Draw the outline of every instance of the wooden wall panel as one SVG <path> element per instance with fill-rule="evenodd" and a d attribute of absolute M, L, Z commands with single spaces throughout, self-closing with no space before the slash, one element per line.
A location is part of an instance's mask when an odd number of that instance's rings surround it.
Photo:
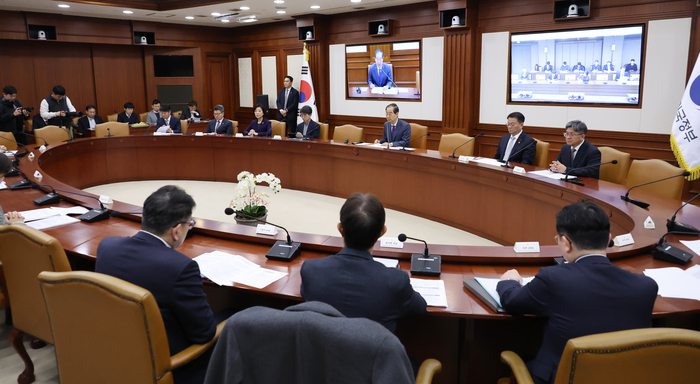
<path fill-rule="evenodd" d="M 225 117 L 227 111 L 232 118 L 233 107 L 231 100 L 231 71 L 230 69 L 231 53 L 217 53 L 207 52 L 205 69 L 206 77 L 206 90 L 204 100 L 201 106 L 200 112 L 206 117 L 213 116 L 213 107 L 219 104 L 223 105 L 225 109 Z"/>
<path fill-rule="evenodd" d="M 20 12 L 10 12 L 4 11 L 0 13 L 0 39 L 28 39 L 28 34 L 24 15 Z"/>
<path fill-rule="evenodd" d="M 121 46 L 93 45 L 92 49 L 96 96 L 95 103 L 98 109 L 98 113 L 104 118 L 109 114 L 123 111 L 123 104 L 128 101 L 134 103 L 136 114 L 149 112 L 151 103 L 146 97 L 143 50 L 142 46 Z M 85 105 L 75 106 L 82 111 Z"/>
<path fill-rule="evenodd" d="M 18 90 L 17 99 L 20 100 L 25 107 L 34 107 L 38 113 L 41 98 L 48 96 L 50 89 L 38 93 L 35 80 L 35 76 L 34 61 L 32 57 L 32 53 L 31 42 L 21 41 L 7 41 L 2 41 L 2 49 L 0 49 L 0 88 L 9 85 L 13 86 Z"/>
<path fill-rule="evenodd" d="M 158 85 L 192 85 L 192 96 L 195 101 L 202 100 L 204 94 L 204 77 L 202 73 L 202 60 L 199 48 L 157 47 L 159 48 L 145 47 L 144 62 L 146 100 L 149 100 L 149 106 L 151 101 L 158 98 Z M 189 55 L 193 56 L 193 61 L 194 77 L 160 78 L 156 78 L 154 74 L 153 55 Z"/>

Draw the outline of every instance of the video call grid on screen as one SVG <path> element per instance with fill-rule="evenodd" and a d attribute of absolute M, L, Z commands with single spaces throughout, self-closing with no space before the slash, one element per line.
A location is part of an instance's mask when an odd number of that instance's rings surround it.
<path fill-rule="evenodd" d="M 509 75 L 510 81 L 509 103 L 552 103 L 567 104 L 620 105 L 639 106 L 641 98 L 645 25 L 640 25 L 530 33 L 519 33 L 511 35 L 510 55 L 511 59 Z"/>
<path fill-rule="evenodd" d="M 421 101 L 420 83 L 421 75 L 421 41 L 416 41 L 387 43 L 354 45 L 346 46 L 346 57 L 347 99 L 376 99 L 391 100 L 396 99 Z"/>

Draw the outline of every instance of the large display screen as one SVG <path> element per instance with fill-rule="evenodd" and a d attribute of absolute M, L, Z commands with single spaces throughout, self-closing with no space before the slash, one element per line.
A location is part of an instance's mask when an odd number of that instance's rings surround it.
<path fill-rule="evenodd" d="M 421 50 L 420 41 L 355 45 L 346 46 L 347 90 L 347 98 L 374 99 L 402 99 L 421 100 L 420 86 Z"/>
<path fill-rule="evenodd" d="M 627 26 L 531 33 L 519 33 L 511 35 L 510 58 L 511 58 L 509 75 L 510 81 L 509 102 L 516 103 L 608 104 L 625 105 L 640 105 L 641 96 L 645 25 Z"/>

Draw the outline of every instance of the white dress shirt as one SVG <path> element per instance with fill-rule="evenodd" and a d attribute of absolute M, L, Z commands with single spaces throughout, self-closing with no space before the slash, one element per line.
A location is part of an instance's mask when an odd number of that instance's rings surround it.
<path fill-rule="evenodd" d="M 56 117 L 56 112 L 49 112 L 49 108 L 48 103 L 45 99 L 42 99 L 40 106 L 40 114 L 42 118 L 46 121 L 52 118 Z M 67 96 L 63 96 L 69 111 L 72 112 L 76 112 L 76 110 Z"/>

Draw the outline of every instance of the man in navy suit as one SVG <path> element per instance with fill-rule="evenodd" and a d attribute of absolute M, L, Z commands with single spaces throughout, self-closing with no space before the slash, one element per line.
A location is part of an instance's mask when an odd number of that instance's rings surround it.
<path fill-rule="evenodd" d="M 311 259 L 304 262 L 301 269 L 301 295 L 307 301 L 320 301 L 331 305 L 345 316 L 351 318 L 361 317 L 376 321 L 392 332 L 396 330 L 396 323 L 399 318 L 422 315 L 425 311 L 427 304 L 420 294 L 413 290 L 407 273 L 396 268 L 389 268 L 373 260 L 370 252 L 379 238 L 386 232 L 384 207 L 374 195 L 354 193 L 347 200 L 340 210 L 340 223 L 336 226 L 344 240 L 345 246 L 338 254 L 319 259 Z"/>
<path fill-rule="evenodd" d="M 601 66 L 598 60 L 595 60 L 593 65 L 590 68 L 590 70 L 591 72 L 596 71 L 601 71 Z"/>
<path fill-rule="evenodd" d="M 526 364 L 535 384 L 554 383 L 561 355 L 568 340 L 587 335 L 631 329 L 651 327 L 651 319 L 658 288 L 654 280 L 641 274 L 635 274 L 613 265 L 606 256 L 607 244 L 611 238 L 609 218 L 605 211 L 592 202 L 576 202 L 565 207 L 556 215 L 557 242 L 568 264 L 542 268 L 531 282 L 522 287 L 522 279 L 517 270 L 510 270 L 503 274 L 497 288 L 503 308 L 513 314 L 533 314 L 547 318 L 542 345 L 535 359 Z"/>
<path fill-rule="evenodd" d="M 509 134 L 503 136 L 500 140 L 498 145 L 496 154 L 494 158 L 501 161 L 514 162 L 529 165 L 533 164 L 536 153 L 536 144 L 532 143 L 536 141 L 532 137 L 523 132 L 525 118 L 523 114 L 519 112 L 513 112 L 507 116 L 507 127 Z"/>
<path fill-rule="evenodd" d="M 277 116 L 280 122 L 286 122 L 286 125 L 288 132 L 293 133 L 297 123 L 299 96 L 299 91 L 292 87 L 293 79 L 291 76 L 286 76 L 284 80 L 284 88 L 279 93 L 276 102 L 278 111 Z"/>
<path fill-rule="evenodd" d="M 391 88 L 394 83 L 393 80 L 391 67 L 388 65 L 383 65 L 383 52 L 380 48 L 375 51 L 375 64 L 371 65 L 368 71 L 368 84 L 370 88 L 379 87 Z"/>
<path fill-rule="evenodd" d="M 95 125 L 104 123 L 103 119 L 99 116 L 96 115 L 96 107 L 93 105 L 87 105 L 86 108 L 86 115 L 78 119 L 78 131 L 82 136 L 88 130 L 95 130 Z"/>
<path fill-rule="evenodd" d="M 561 150 L 556 160 L 550 166 L 550 171 L 561 173 L 566 173 L 568 168 L 572 168 L 568 174 L 574 176 L 589 177 L 599 179 L 599 166 L 593 166 L 601 163 L 601 153 L 596 147 L 585 140 L 587 132 L 587 128 L 586 124 L 579 120 L 574 120 L 566 123 L 566 130 L 564 134 L 567 144 L 563 145 Z"/>
<path fill-rule="evenodd" d="M 220 105 L 215 106 L 213 111 L 214 115 L 214 120 L 209 121 L 206 133 L 213 133 L 220 134 L 233 135 L 233 125 L 231 121 L 224 118 L 224 106 Z"/>
<path fill-rule="evenodd" d="M 301 108 L 300 115 L 303 121 L 298 125 L 296 129 L 296 138 L 305 138 L 318 139 L 320 134 L 320 125 L 316 122 L 311 119 L 312 111 L 311 106 L 306 105 Z"/>
<path fill-rule="evenodd" d="M 582 62 L 578 62 L 572 69 L 572 71 L 585 71 L 585 66 L 580 63 Z"/>
<path fill-rule="evenodd" d="M 547 71 L 551 72 L 553 71 L 553 67 L 550 63 L 550 61 L 548 61 L 547 60 L 546 65 L 543 66 L 543 71 Z"/>
<path fill-rule="evenodd" d="M 615 71 L 614 67 L 610 61 L 608 61 L 603 67 L 603 71 L 609 72 L 613 72 Z"/>
<path fill-rule="evenodd" d="M 117 121 L 121 123 L 136 124 L 140 123 L 139 116 L 134 113 L 134 104 L 130 102 L 124 103 L 124 112 L 120 113 L 117 118 Z"/>
<path fill-rule="evenodd" d="M 569 66 L 566 61 L 564 61 L 560 68 L 560 71 L 569 71 Z"/>
<path fill-rule="evenodd" d="M 398 118 L 399 108 L 395 103 L 391 103 L 385 108 L 387 121 L 384 125 L 383 132 L 383 138 L 380 140 L 375 140 L 375 144 L 378 143 L 385 144 L 386 142 L 387 147 L 410 147 L 411 128 L 410 124 Z"/>
<path fill-rule="evenodd" d="M 183 243 L 188 232 L 195 224 L 191 214 L 196 204 L 191 196 L 177 186 L 163 186 L 147 198 L 143 207 L 142 230 L 132 237 L 107 237 L 101 241 L 98 247 L 95 271 L 116 277 L 146 289 L 154 296 L 162 315 L 171 355 L 178 353 L 193 344 L 200 344 L 208 342 L 214 337 L 216 329 L 215 318 L 208 304 L 198 266 L 196 262 L 175 250 Z M 202 383 L 210 356 L 210 352 L 173 371 L 175 383 Z"/>
<path fill-rule="evenodd" d="M 158 132 L 173 133 L 181 133 L 181 124 L 179 119 L 171 115 L 171 107 L 167 104 L 162 104 L 160 110 L 160 114 L 161 116 L 158 120 L 156 124 Z"/>

